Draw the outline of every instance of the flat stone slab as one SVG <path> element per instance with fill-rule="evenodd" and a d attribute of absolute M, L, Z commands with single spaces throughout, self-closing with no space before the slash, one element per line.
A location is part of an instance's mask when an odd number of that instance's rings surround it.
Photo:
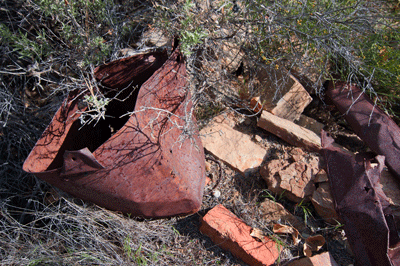
<path fill-rule="evenodd" d="M 248 226 L 240 219 L 222 205 L 220 204 L 209 211 L 202 219 L 200 231 L 204 234 L 210 237 L 213 242 L 222 248 L 230 251 L 234 255 L 250 265 L 273 265 L 279 256 L 279 251 L 276 243 L 267 237 L 264 238 L 264 241 L 258 241 L 250 235 L 252 231 L 252 227 Z"/>
<path fill-rule="evenodd" d="M 275 66 L 261 67 L 258 71 L 255 78 L 257 87 L 258 84 L 258 90 L 260 94 L 260 103 L 263 109 L 268 111 L 277 116 L 291 121 L 298 120 L 305 107 L 312 101 L 312 98 L 298 80 L 286 70 L 282 67 L 276 68 L 276 64 Z"/>
<path fill-rule="evenodd" d="M 301 113 L 300 117 L 295 123 L 300 126 L 310 130 L 312 131 L 319 136 L 320 136 L 321 131 L 324 127 L 325 125 L 312 118 L 302 114 Z"/>
<path fill-rule="evenodd" d="M 340 219 L 336 211 L 334 206 L 334 202 L 331 193 L 330 186 L 328 182 L 321 182 L 323 183 L 319 183 L 318 187 L 314 192 L 311 201 L 317 213 L 327 222 L 331 224 L 337 224 L 340 220 Z"/>
<path fill-rule="evenodd" d="M 266 152 L 260 145 L 252 141 L 251 136 L 234 129 L 236 123 L 234 120 L 234 116 L 231 112 L 227 114 L 222 114 L 216 117 L 204 128 L 200 132 L 200 136 L 205 149 L 233 168 L 244 174 L 248 170 L 259 167 L 262 162 Z"/>
<path fill-rule="evenodd" d="M 264 219 L 268 222 L 273 222 L 288 223 L 299 231 L 304 232 L 308 231 L 306 225 L 295 216 L 288 211 L 279 203 L 269 199 L 265 199 L 260 205 L 260 209 Z"/>
<path fill-rule="evenodd" d="M 310 151 L 319 151 L 321 148 L 321 138 L 316 134 L 312 131 L 298 125 L 286 119 L 281 118 L 272 114 L 271 112 L 263 111 L 261 116 L 258 122 L 258 126 L 279 137 L 284 140 L 290 144 L 297 146 L 303 147 Z"/>
<path fill-rule="evenodd" d="M 303 259 L 296 260 L 287 265 L 292 266 L 339 266 L 332 256 L 329 252 L 325 252 L 311 257 L 301 258 Z"/>
<path fill-rule="evenodd" d="M 315 189 L 315 186 L 313 181 L 319 170 L 319 159 L 316 157 L 306 157 L 299 148 L 296 148 L 291 151 L 291 157 L 289 160 L 283 159 L 275 159 L 268 162 L 260 168 L 260 173 L 262 177 L 266 182 L 269 190 L 274 193 L 279 194 L 284 193 L 284 196 L 290 200 L 296 202 L 300 202 L 304 200 L 308 201 Z"/>
<path fill-rule="evenodd" d="M 400 184 L 399 180 L 394 177 L 389 170 L 390 169 L 384 168 L 381 174 L 381 177 L 379 181 L 379 185 L 384 193 L 387 197 L 391 205 L 392 213 L 393 214 L 397 224 L 400 224 Z"/>

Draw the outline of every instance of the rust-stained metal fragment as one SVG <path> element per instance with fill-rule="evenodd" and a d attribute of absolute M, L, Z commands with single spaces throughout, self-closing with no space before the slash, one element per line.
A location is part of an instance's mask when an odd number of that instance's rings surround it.
<path fill-rule="evenodd" d="M 365 93 L 361 91 L 359 87 L 343 82 L 331 82 L 326 93 L 338 109 L 344 116 L 346 120 L 358 136 L 369 146 L 371 150 L 380 155 L 384 155 L 386 164 L 395 176 L 400 180 L 400 130 L 399 126 L 383 112 L 380 108 L 375 105 Z"/>
<path fill-rule="evenodd" d="M 99 66 L 95 70 L 95 75 L 97 80 L 101 81 L 101 84 L 109 88 L 120 90 L 129 86 L 132 82 L 136 85 L 141 85 L 151 77 L 153 73 L 161 67 L 168 58 L 167 51 L 163 50 L 164 51 L 147 53 L 121 59 Z"/>
<path fill-rule="evenodd" d="M 378 167 L 371 167 L 372 156 L 362 155 L 358 154 L 354 156 L 339 149 L 333 146 L 333 139 L 323 131 L 321 135 L 322 151 L 326 165 L 326 170 L 329 177 L 332 195 L 334 199 L 335 208 L 344 225 L 345 232 L 355 256 L 358 265 L 378 265 L 382 266 L 391 265 L 400 265 L 400 257 L 397 255 L 400 249 L 399 245 L 400 243 L 398 233 L 391 214 L 389 206 L 389 202 L 379 186 L 379 182 L 380 174 L 383 168 L 384 160 L 384 156 L 377 156 Z"/>
<path fill-rule="evenodd" d="M 198 134 L 195 118 L 190 116 L 192 105 L 189 93 L 186 88 L 186 68 L 181 54 L 176 49 L 168 59 L 166 52 L 155 52 L 123 59 L 98 67 L 95 71 L 95 76 L 102 84 L 101 91 L 108 97 L 120 98 L 110 102 L 107 106 L 106 119 L 99 121 L 96 125 L 88 124 L 82 127 L 79 118 L 80 103 L 84 97 L 77 92 L 72 92 L 59 109 L 24 163 L 23 169 L 37 176 L 55 186 L 75 196 L 95 203 L 106 208 L 137 216 L 157 218 L 194 213 L 200 208 L 205 182 L 204 152 Z M 133 111 L 132 115 L 120 119 L 120 116 Z"/>

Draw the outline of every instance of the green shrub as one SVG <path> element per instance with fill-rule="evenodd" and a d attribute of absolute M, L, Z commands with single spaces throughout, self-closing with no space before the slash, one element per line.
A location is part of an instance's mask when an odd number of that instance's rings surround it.
<path fill-rule="evenodd" d="M 19 30 L 14 34 L 6 25 L 0 23 L 0 32 L 1 42 L 4 44 L 10 45 L 14 51 L 18 52 L 21 57 L 25 57 L 34 60 L 41 60 L 45 58 L 51 54 L 51 47 L 48 42 L 45 30 L 37 31 L 37 36 L 33 37 L 32 39 L 28 38 L 28 33 L 23 31 Z"/>
<path fill-rule="evenodd" d="M 315 80 L 327 80 L 338 78 L 356 83 L 370 94 L 374 98 L 381 96 L 378 100 L 385 100 L 395 104 L 400 95 L 400 36 L 398 20 L 399 16 L 398 7 L 399 3 L 394 1 L 357 1 L 353 0 L 341 1 L 312 1 L 308 0 L 292 1 L 278 1 L 248 0 L 246 4 L 246 17 L 253 30 L 253 40 L 250 44 L 254 52 L 267 63 L 273 63 L 278 62 L 287 68 L 307 75 L 313 72 L 318 76 Z M 313 83 L 313 87 L 319 93 L 322 87 L 322 83 Z"/>

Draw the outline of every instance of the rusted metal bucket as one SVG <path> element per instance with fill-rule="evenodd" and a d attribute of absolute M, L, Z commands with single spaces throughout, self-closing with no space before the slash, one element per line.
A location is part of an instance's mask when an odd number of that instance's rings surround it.
<path fill-rule="evenodd" d="M 189 115 L 192 104 L 189 93 L 186 89 L 186 68 L 181 54 L 176 49 L 168 59 L 166 51 L 154 52 L 115 61 L 95 69 L 95 75 L 104 87 L 102 91 L 107 97 L 125 99 L 125 101 L 113 100 L 107 106 L 106 119 L 100 121 L 94 128 L 93 124 L 81 126 L 79 109 L 83 98 L 78 92 L 71 93 L 59 109 L 24 163 L 23 169 L 76 197 L 88 200 L 106 208 L 137 216 L 157 218 L 194 213 L 200 208 L 205 182 L 204 152 L 198 133 L 195 118 Z M 119 117 L 129 111 L 136 111 L 131 116 Z"/>

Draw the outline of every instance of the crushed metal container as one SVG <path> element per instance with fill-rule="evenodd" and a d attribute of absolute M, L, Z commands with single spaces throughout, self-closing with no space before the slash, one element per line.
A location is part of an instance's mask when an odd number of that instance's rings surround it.
<path fill-rule="evenodd" d="M 199 137 L 195 119 L 191 114 L 192 103 L 186 85 L 186 67 L 182 56 L 176 48 L 168 58 L 167 51 L 157 51 L 118 60 L 101 66 L 95 69 L 95 76 L 101 85 L 100 89 L 107 98 L 115 98 L 106 107 L 105 119 L 100 120 L 94 127 L 93 123 L 82 126 L 79 118 L 86 107 L 82 104 L 84 93 L 77 91 L 72 91 L 57 112 L 24 163 L 23 169 L 76 197 L 93 202 L 103 207 L 135 216 L 157 218 L 194 213 L 200 209 L 205 182 L 205 168 L 204 151 Z M 130 115 L 122 115 L 135 111 Z"/>
<path fill-rule="evenodd" d="M 386 164 L 396 178 L 400 181 L 400 127 L 382 110 L 357 86 L 346 82 L 339 81 L 334 83 L 330 81 L 326 94 L 332 101 L 354 131 L 365 143 L 373 151 L 379 155 L 384 155 Z"/>
<path fill-rule="evenodd" d="M 322 154 L 326 165 L 326 171 L 328 175 L 331 191 L 334 201 L 335 208 L 341 220 L 344 224 L 344 229 L 351 248 L 356 258 L 356 265 L 376 265 L 383 266 L 400 265 L 400 239 L 397 228 L 390 206 L 390 202 L 382 190 L 379 181 L 384 165 L 385 158 L 381 155 L 376 156 L 375 159 L 379 164 L 375 167 L 371 166 L 371 161 L 375 158 L 369 154 L 364 154 L 360 153 L 355 155 L 346 152 L 341 149 L 333 146 L 334 140 L 324 130 L 321 133 Z"/>

